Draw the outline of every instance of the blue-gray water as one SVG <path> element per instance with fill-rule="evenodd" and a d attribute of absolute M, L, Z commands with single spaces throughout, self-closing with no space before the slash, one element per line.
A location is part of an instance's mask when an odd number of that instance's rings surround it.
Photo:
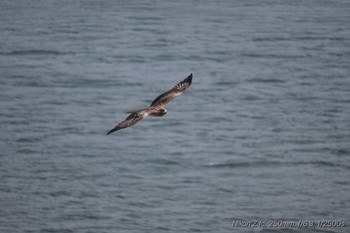
<path fill-rule="evenodd" d="M 321 1 L 208 1 L 123 1 L 1 0 L 0 8 L 0 232 L 72 232 L 77 233 L 154 232 L 349 232 L 349 228 L 334 228 L 299 229 L 287 227 L 283 229 L 239 228 L 231 226 L 233 219 L 254 220 L 338 220 L 350 225 L 350 2 L 346 0 Z M 168 105 L 168 114 L 161 118 L 148 118 L 129 128 L 105 137 L 108 130 L 126 117 L 125 111 L 148 106 L 156 96 L 170 88 L 190 74 L 194 75 L 192 86 Z"/>

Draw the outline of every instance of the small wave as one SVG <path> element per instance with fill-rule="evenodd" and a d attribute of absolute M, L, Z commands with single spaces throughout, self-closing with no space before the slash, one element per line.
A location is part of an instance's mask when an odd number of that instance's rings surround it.
<path fill-rule="evenodd" d="M 0 53 L 1 55 L 14 56 L 18 56 L 35 55 L 65 55 L 69 53 L 63 52 L 62 52 L 54 50 L 48 50 L 34 49 L 32 50 L 21 50 L 8 52 L 4 52 Z"/>
<path fill-rule="evenodd" d="M 37 151 L 28 148 L 24 148 L 22 149 L 18 149 L 17 152 L 21 154 L 35 154 L 36 152 Z"/>
<path fill-rule="evenodd" d="M 250 53 L 243 53 L 239 56 L 251 58 L 257 58 L 274 59 L 297 59 L 306 57 L 306 55 L 301 55 L 283 54 L 268 54 Z"/>
<path fill-rule="evenodd" d="M 261 161 L 243 162 L 235 162 L 229 161 L 227 162 L 211 163 L 208 165 L 205 166 L 209 167 L 218 168 L 222 167 L 235 168 L 243 168 L 252 167 L 271 166 L 280 165 L 281 163 L 282 162 L 272 161 Z"/>
<path fill-rule="evenodd" d="M 206 165 L 206 167 L 219 168 L 223 167 L 232 168 L 238 168 L 257 167 L 286 166 L 302 166 L 309 165 L 319 167 L 340 167 L 348 169 L 350 169 L 350 167 L 342 164 L 339 164 L 327 161 L 306 161 L 308 162 L 300 161 L 290 161 L 286 162 L 274 161 L 262 161 L 242 162 L 236 162 L 229 161 L 225 162 L 211 163 L 208 165 Z"/>
<path fill-rule="evenodd" d="M 298 165 L 312 165 L 318 167 L 332 167 L 330 168 L 340 167 L 348 169 L 350 169 L 350 167 L 344 164 L 336 163 L 328 161 L 308 161 L 306 162 L 300 161 L 296 162 L 293 162 L 289 164 Z"/>
<path fill-rule="evenodd" d="M 21 143 L 31 143 L 38 142 L 42 140 L 42 138 L 38 137 L 23 137 L 16 140 L 18 141 L 16 142 Z"/>
<path fill-rule="evenodd" d="M 234 81 L 228 81 L 222 80 L 224 81 L 219 81 L 215 83 L 216 85 L 223 86 L 234 86 L 238 85 L 238 82 Z"/>
<path fill-rule="evenodd" d="M 51 86 L 47 84 L 42 82 L 41 80 L 32 80 L 34 81 L 28 80 L 21 80 L 15 83 L 18 86 L 36 87 L 49 87 Z"/>
<path fill-rule="evenodd" d="M 154 159 L 150 161 L 153 163 L 163 165 L 176 165 L 180 163 L 177 161 L 166 159 L 162 159 L 158 158 L 160 159 Z"/>
<path fill-rule="evenodd" d="M 45 233 L 72 233 L 73 231 L 69 229 L 64 229 L 60 228 L 56 229 L 47 228 L 47 230 L 45 227 L 43 230 L 42 228 L 40 232 Z"/>
<path fill-rule="evenodd" d="M 270 42 L 281 41 L 291 41 L 291 38 L 287 37 L 256 37 L 258 38 L 253 38 L 252 41 L 257 42 L 264 42 L 266 41 Z"/>
<path fill-rule="evenodd" d="M 333 153 L 337 155 L 346 155 L 350 154 L 350 150 L 348 149 L 335 149 L 337 150 L 333 150 Z"/>
<path fill-rule="evenodd" d="M 285 80 L 272 78 L 254 78 L 246 80 L 249 82 L 256 83 L 285 83 Z"/>

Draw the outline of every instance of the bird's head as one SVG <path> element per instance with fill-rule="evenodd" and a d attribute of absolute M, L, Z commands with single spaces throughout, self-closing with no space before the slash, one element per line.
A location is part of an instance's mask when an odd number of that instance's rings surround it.
<path fill-rule="evenodd" d="M 156 106 L 158 107 L 154 107 L 152 108 L 151 106 L 150 115 L 153 116 L 160 117 L 166 114 L 167 112 L 167 110 L 162 106 Z"/>
<path fill-rule="evenodd" d="M 159 112 L 161 116 L 165 115 L 167 112 L 167 110 L 163 108 L 159 109 Z"/>

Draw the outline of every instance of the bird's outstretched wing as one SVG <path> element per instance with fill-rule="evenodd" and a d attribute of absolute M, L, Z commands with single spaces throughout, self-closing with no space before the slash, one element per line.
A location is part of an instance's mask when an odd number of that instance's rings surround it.
<path fill-rule="evenodd" d="M 135 124 L 139 121 L 146 117 L 145 116 L 145 114 L 143 114 L 144 110 L 140 110 L 138 111 L 132 112 L 125 120 L 117 125 L 109 131 L 108 131 L 106 135 L 108 135 L 112 133 L 121 129 L 129 127 Z"/>
<path fill-rule="evenodd" d="M 192 81 L 192 72 L 189 76 L 179 83 L 173 87 L 173 88 L 166 92 L 160 95 L 152 102 L 151 107 L 153 106 L 160 105 L 165 105 L 170 101 L 176 97 L 179 96 L 191 85 Z"/>

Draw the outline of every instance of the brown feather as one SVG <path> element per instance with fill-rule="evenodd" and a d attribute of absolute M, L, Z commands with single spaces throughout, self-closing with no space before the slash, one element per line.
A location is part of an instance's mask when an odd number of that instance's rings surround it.
<path fill-rule="evenodd" d="M 108 135 L 114 132 L 134 125 L 141 120 L 149 116 L 154 116 L 159 117 L 164 116 L 167 112 L 165 108 L 165 105 L 174 98 L 180 95 L 191 85 L 192 79 L 192 73 L 188 77 L 176 85 L 168 91 L 160 95 L 154 100 L 149 108 L 142 109 L 134 111 L 129 111 L 130 115 L 123 121 L 110 130 L 105 134 Z"/>
<path fill-rule="evenodd" d="M 160 105 L 165 105 L 173 99 L 178 96 L 179 96 L 191 85 L 192 81 L 192 74 L 189 75 L 189 76 L 179 83 L 173 87 L 173 88 L 166 92 L 160 95 L 152 102 L 151 107 L 153 106 Z"/>
<path fill-rule="evenodd" d="M 123 121 L 117 125 L 109 131 L 108 131 L 106 135 L 108 135 L 112 133 L 121 129 L 129 127 L 136 124 L 136 123 L 144 118 L 145 118 L 145 114 L 142 112 L 146 111 L 143 109 L 142 110 L 136 111 L 132 113 Z"/>

